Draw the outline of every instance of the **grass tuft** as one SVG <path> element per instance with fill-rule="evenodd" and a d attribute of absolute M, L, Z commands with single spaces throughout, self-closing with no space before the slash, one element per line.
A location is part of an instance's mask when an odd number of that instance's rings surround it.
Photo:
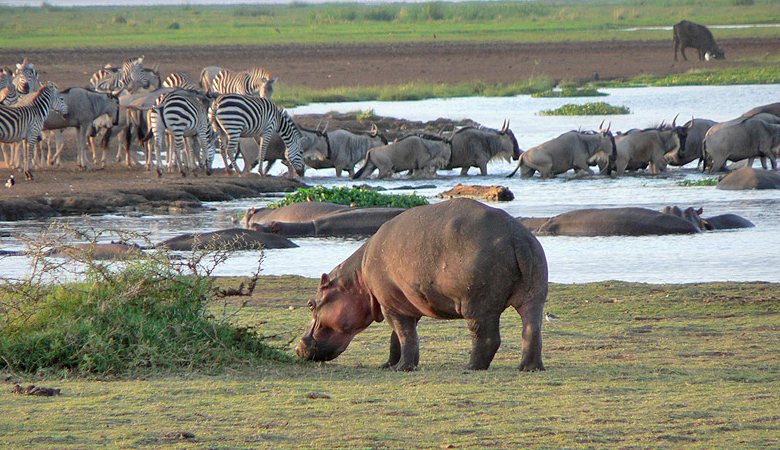
<path fill-rule="evenodd" d="M 310 188 L 299 188 L 296 192 L 286 195 L 283 200 L 268 204 L 269 208 L 277 208 L 296 203 L 312 201 L 327 202 L 345 205 L 352 205 L 360 207 L 399 207 L 408 208 L 428 204 L 425 197 L 414 194 L 383 194 L 371 189 L 342 187 L 327 188 L 322 186 L 317 186 Z"/>
<path fill-rule="evenodd" d="M 541 111 L 539 114 L 544 115 L 566 115 L 602 115 L 625 114 L 630 114 L 630 108 L 623 106 L 613 106 L 603 102 L 594 102 L 596 103 L 574 104 L 567 104 L 555 109 Z"/>

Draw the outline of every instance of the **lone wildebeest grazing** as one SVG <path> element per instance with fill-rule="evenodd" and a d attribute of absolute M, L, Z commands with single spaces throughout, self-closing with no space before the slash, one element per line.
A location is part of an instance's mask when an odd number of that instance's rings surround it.
<path fill-rule="evenodd" d="M 419 360 L 418 320 L 424 316 L 440 319 L 465 319 L 472 335 L 472 348 L 468 370 L 487 370 L 500 345 L 499 320 L 503 311 L 511 305 L 522 317 L 522 358 L 519 369 L 523 371 L 543 370 L 541 325 L 548 286 L 547 262 L 541 244 L 523 225 L 503 211 L 470 199 L 455 199 L 440 203 L 412 208 L 385 223 L 365 244 L 328 274 L 323 274 L 316 296 L 307 303 L 314 315 L 296 348 L 299 357 L 306 360 L 325 361 L 334 359 L 346 349 L 353 337 L 373 323 L 386 319 L 392 328 L 389 358 L 384 367 L 399 371 L 415 370 Z"/>
<path fill-rule="evenodd" d="M 725 59 L 725 52 L 716 44 L 712 34 L 707 27 L 686 20 L 682 20 L 673 26 L 674 52 L 674 60 L 677 61 L 677 52 L 679 48 L 683 58 L 688 61 L 684 51 L 688 47 L 697 49 L 700 60 L 721 59 Z"/>

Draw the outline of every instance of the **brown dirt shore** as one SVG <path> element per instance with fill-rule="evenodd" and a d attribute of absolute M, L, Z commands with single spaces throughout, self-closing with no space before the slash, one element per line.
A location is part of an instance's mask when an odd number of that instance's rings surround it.
<path fill-rule="evenodd" d="M 671 40 L 667 41 L 622 41 L 535 43 L 469 43 L 432 41 L 427 43 L 257 46 L 163 47 L 123 49 L 42 49 L 25 51 L 0 49 L 0 64 L 11 66 L 28 56 L 45 80 L 55 81 L 60 87 L 86 86 L 91 74 L 105 63 L 120 64 L 125 58 L 146 54 L 145 65 L 159 64 L 160 73 L 183 72 L 196 77 L 204 66 L 214 65 L 238 70 L 256 66 L 265 67 L 280 77 L 279 83 L 325 88 L 340 86 L 398 84 L 414 81 L 453 83 L 478 80 L 490 83 L 513 82 L 535 76 L 548 76 L 556 80 L 620 79 L 640 74 L 665 74 L 685 72 L 694 68 L 745 65 L 735 59 L 780 54 L 780 42 L 776 39 L 733 39 L 720 42 L 730 59 L 705 63 L 697 61 L 692 50 L 688 51 L 689 61 L 674 61 Z M 147 201 L 203 201 L 215 193 L 187 199 L 178 198 L 176 192 L 182 192 L 182 183 L 192 186 L 213 186 L 222 176 L 229 186 L 234 181 L 223 174 L 176 180 L 172 174 L 159 179 L 152 173 L 115 164 L 104 170 L 85 172 L 76 170 L 73 162 L 60 169 L 44 168 L 36 172 L 36 181 L 28 182 L 16 173 L 17 182 L 13 188 L 0 187 L 0 220 L 114 210 L 128 199 L 121 194 L 145 192 Z M 247 178 L 255 190 L 293 189 L 293 184 L 252 176 Z M 0 183 L 13 173 L 0 162 Z"/>

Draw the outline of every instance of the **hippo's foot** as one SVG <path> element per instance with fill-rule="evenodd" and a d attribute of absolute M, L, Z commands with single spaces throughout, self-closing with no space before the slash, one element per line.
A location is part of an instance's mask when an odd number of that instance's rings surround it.
<path fill-rule="evenodd" d="M 417 365 L 410 363 L 399 363 L 394 365 L 390 365 L 389 363 L 382 364 L 382 368 L 386 368 L 391 370 L 395 372 L 409 372 L 417 370 Z"/>
<path fill-rule="evenodd" d="M 518 367 L 518 370 L 522 372 L 527 372 L 544 371 L 545 369 L 543 363 L 539 360 L 540 361 L 531 360 L 533 361 L 528 361 L 524 359 Z"/>

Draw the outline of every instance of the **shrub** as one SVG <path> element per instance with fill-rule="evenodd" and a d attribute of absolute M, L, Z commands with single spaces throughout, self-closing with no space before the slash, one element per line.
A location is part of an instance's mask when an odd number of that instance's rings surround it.
<path fill-rule="evenodd" d="M 408 208 L 428 204 L 427 200 L 423 197 L 415 194 L 408 195 L 396 194 L 383 194 L 371 189 L 342 187 L 327 188 L 322 186 L 316 186 L 311 188 L 300 188 L 295 192 L 287 195 L 280 201 L 269 204 L 269 208 L 277 208 L 295 203 L 311 201 L 329 202 L 346 205 L 352 205 L 360 207 L 401 207 Z"/>
<path fill-rule="evenodd" d="M 720 180 L 717 178 L 706 178 L 699 180 L 687 180 L 677 181 L 677 185 L 686 187 L 699 186 L 716 186 Z"/>
<path fill-rule="evenodd" d="M 75 240 L 91 239 L 92 245 L 107 232 L 95 232 L 91 236 L 65 228 L 51 229 L 41 237 L 29 239 L 28 246 L 33 253 L 35 263 L 31 276 L 24 280 L 0 280 L 0 369 L 23 372 L 91 375 L 138 375 L 148 371 L 177 371 L 183 369 L 214 372 L 229 366 L 237 366 L 264 359 L 290 361 L 290 357 L 265 345 L 253 330 L 234 326 L 229 320 L 234 317 L 226 312 L 218 319 L 208 308 L 217 297 L 211 273 L 229 255 L 229 249 L 216 249 L 195 253 L 188 259 L 172 259 L 166 251 L 135 252 L 120 264 L 96 261 L 88 247 L 84 250 L 71 244 Z M 65 252 L 68 257 L 50 255 Z"/>

